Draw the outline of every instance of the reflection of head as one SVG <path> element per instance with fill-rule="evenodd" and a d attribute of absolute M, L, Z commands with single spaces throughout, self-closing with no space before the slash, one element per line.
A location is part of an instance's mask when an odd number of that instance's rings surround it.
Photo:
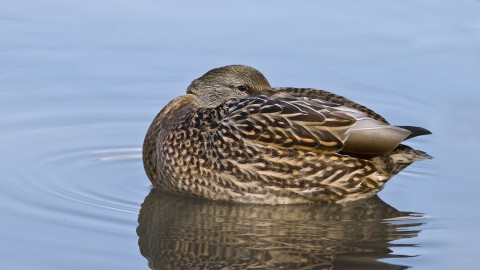
<path fill-rule="evenodd" d="M 220 203 L 200 200 L 171 195 L 156 190 L 152 190 L 143 203 L 139 218 L 138 234 L 141 254 L 148 259 L 150 268 L 156 269 L 244 269 L 249 266 L 255 269 L 328 269 L 335 265 L 352 266 L 352 269 L 398 269 L 399 266 L 378 262 L 378 259 L 394 257 L 390 248 L 395 245 L 388 242 L 398 239 L 415 237 L 420 230 L 412 228 L 421 225 L 412 213 L 401 212 L 386 204 L 377 197 L 347 205 L 302 205 L 266 206 Z M 403 217 L 403 224 L 397 224 L 393 221 L 387 222 L 386 219 L 393 219 Z"/>

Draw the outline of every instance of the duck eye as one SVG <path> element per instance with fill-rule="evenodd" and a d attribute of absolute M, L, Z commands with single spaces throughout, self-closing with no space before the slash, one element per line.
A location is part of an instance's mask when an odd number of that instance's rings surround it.
<path fill-rule="evenodd" d="M 237 89 L 243 92 L 248 90 L 248 88 L 246 86 L 242 85 L 241 85 L 237 87 Z"/>

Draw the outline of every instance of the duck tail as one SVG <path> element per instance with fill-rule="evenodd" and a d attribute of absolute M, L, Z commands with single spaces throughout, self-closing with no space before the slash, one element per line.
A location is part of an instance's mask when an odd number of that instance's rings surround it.
<path fill-rule="evenodd" d="M 390 155 L 390 157 L 393 162 L 394 166 L 392 171 L 393 175 L 397 174 L 404 169 L 414 162 L 429 159 L 433 157 L 422 151 L 413 149 L 413 148 L 400 144 Z"/>
<path fill-rule="evenodd" d="M 407 140 L 411 138 L 419 136 L 432 134 L 433 133 L 426 129 L 421 127 L 409 126 L 397 126 L 397 127 L 405 129 L 411 132 L 411 134 L 404 140 Z"/>

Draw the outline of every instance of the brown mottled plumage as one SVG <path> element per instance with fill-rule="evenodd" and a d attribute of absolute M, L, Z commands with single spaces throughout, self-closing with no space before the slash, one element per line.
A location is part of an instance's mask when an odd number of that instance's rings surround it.
<path fill-rule="evenodd" d="M 381 116 L 369 109 L 345 98 L 326 91 L 300 88 L 272 88 L 266 79 L 259 71 L 247 66 L 234 65 L 211 70 L 201 77 L 193 81 L 187 90 L 187 94 L 174 99 L 156 116 L 147 133 L 143 148 L 143 158 L 145 170 L 154 187 L 170 191 L 213 199 L 250 203 L 283 204 L 300 203 L 345 202 L 371 197 L 383 188 L 384 184 L 394 175 L 413 162 L 430 157 L 425 153 L 399 144 L 409 137 L 431 133 L 421 128 L 392 126 Z"/>

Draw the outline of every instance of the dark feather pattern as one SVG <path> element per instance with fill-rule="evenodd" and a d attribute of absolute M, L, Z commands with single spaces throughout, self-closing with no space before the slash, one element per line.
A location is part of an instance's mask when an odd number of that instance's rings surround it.
<path fill-rule="evenodd" d="M 343 141 L 346 140 L 346 132 L 338 132 L 339 130 L 346 131 L 355 123 L 355 119 L 351 116 L 327 109 L 327 107 L 314 103 L 315 109 L 309 106 L 308 100 L 303 100 L 291 99 L 288 101 L 281 99 L 273 99 L 263 96 L 259 96 L 240 100 L 231 100 L 223 106 L 216 109 L 224 112 L 220 126 L 233 133 L 238 134 L 242 137 L 254 141 L 253 143 L 258 143 L 279 145 L 288 148 L 293 147 L 306 149 L 310 151 L 318 151 L 337 152 L 343 148 Z M 329 130 L 328 127 L 336 127 L 334 131 Z"/>

